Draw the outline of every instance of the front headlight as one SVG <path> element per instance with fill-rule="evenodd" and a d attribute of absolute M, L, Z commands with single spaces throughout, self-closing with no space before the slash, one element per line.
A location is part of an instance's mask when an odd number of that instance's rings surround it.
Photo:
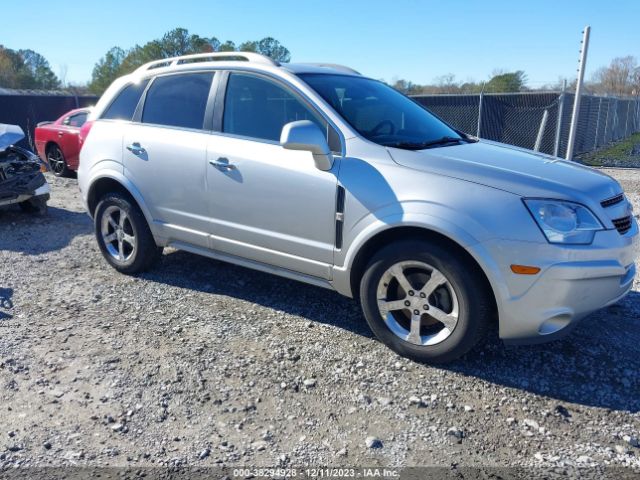
<path fill-rule="evenodd" d="M 604 227 L 595 215 L 586 207 L 576 203 L 557 200 L 535 199 L 524 199 L 525 204 L 547 239 L 550 243 L 571 244 L 592 244 L 596 231 L 604 230 Z"/>

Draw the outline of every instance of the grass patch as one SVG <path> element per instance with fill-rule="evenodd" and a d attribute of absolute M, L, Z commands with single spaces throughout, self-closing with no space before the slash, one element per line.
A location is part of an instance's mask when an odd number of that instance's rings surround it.
<path fill-rule="evenodd" d="M 632 135 L 624 139 L 599 149 L 595 151 L 584 154 L 578 157 L 580 161 L 592 166 L 621 166 L 640 167 L 640 147 L 635 147 L 640 145 L 640 132 Z M 637 153 L 633 155 L 634 146 Z"/>

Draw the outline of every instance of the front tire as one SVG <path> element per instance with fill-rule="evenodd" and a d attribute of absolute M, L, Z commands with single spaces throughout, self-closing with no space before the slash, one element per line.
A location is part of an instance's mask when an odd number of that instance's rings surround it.
<path fill-rule="evenodd" d="M 420 362 L 431 363 L 446 363 L 458 358 L 468 352 L 485 334 L 491 314 L 491 299 L 477 266 L 452 249 L 438 242 L 409 240 L 394 243 L 383 248 L 372 258 L 362 278 L 360 288 L 360 300 L 366 320 L 376 336 L 398 354 Z"/>
<path fill-rule="evenodd" d="M 100 200 L 95 212 L 94 219 L 95 235 L 102 254 L 110 265 L 121 273 L 132 274 L 145 271 L 152 267 L 161 256 L 162 248 L 157 246 L 144 216 L 138 206 L 129 197 L 119 193 L 109 193 Z"/>

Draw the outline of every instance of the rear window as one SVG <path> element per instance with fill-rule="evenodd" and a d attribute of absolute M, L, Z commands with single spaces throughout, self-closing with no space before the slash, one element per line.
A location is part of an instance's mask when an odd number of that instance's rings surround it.
<path fill-rule="evenodd" d="M 132 84 L 123 89 L 107 109 L 101 117 L 103 119 L 126 120 L 131 120 L 133 116 L 138 103 L 149 81 L 145 80 L 137 84 Z"/>
<path fill-rule="evenodd" d="M 194 73 L 164 76 L 156 78 L 146 94 L 142 119 L 142 123 L 194 129 L 203 129 L 206 106 L 214 73 L 208 72 L 206 73 Z"/>

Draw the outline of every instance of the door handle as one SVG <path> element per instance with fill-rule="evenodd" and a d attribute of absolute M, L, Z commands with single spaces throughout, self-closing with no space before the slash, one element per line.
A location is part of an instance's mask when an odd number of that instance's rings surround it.
<path fill-rule="evenodd" d="M 217 160 L 211 160 L 210 159 L 209 164 L 217 168 L 224 170 L 232 170 L 236 169 L 236 165 L 229 163 L 229 159 L 222 157 Z"/>
<path fill-rule="evenodd" d="M 146 153 L 146 150 L 137 142 L 135 142 L 131 144 L 127 146 L 126 145 L 127 150 L 131 151 L 133 154 L 138 155 Z"/>

